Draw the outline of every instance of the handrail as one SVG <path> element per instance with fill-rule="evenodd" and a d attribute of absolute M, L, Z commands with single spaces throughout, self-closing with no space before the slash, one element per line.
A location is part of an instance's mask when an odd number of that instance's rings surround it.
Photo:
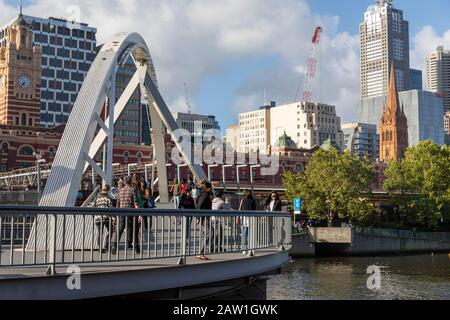
<path fill-rule="evenodd" d="M 180 264 L 186 264 L 186 257 L 198 255 L 202 258 L 206 255 L 240 252 L 253 256 L 258 249 L 277 248 L 283 250 L 291 244 L 291 237 L 292 216 L 287 213 L 278 213 L 258 211 L 224 211 L 157 209 L 74 208 L 23 206 L 0 206 L 0 267 L 37 266 L 48 266 L 48 274 L 53 275 L 58 265 L 91 263 L 112 263 L 126 261 L 177 258 Z"/>
<path fill-rule="evenodd" d="M 88 208 L 76 207 L 69 208 L 65 207 L 24 206 L 18 206 L 0 205 L 0 215 L 7 214 L 7 215 L 34 216 L 38 214 L 50 214 L 52 213 L 60 215 L 65 214 L 69 215 L 73 214 L 80 215 L 84 215 L 88 216 L 94 214 L 117 216 L 152 216 L 156 215 L 161 216 L 192 216 L 192 215 L 205 217 L 212 216 L 229 216 L 233 217 L 244 216 L 248 216 L 257 217 L 263 215 L 267 217 L 292 217 L 292 215 L 286 212 L 250 211 L 224 210 L 218 210 L 214 211 L 194 209 L 195 210 L 173 209 L 158 209 L 160 208 L 150 209 L 98 208 L 92 207 Z"/>

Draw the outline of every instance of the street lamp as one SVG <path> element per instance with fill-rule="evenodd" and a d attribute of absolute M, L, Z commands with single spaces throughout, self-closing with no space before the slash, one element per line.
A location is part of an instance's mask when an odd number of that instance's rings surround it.
<path fill-rule="evenodd" d="M 214 165 L 208 165 L 208 180 L 211 184 L 211 170 L 209 169 L 214 168 L 219 166 L 216 164 L 212 164 Z"/>
<path fill-rule="evenodd" d="M 36 158 L 37 176 L 37 188 L 38 196 L 40 199 L 41 187 L 41 164 L 47 163 L 46 162 L 46 160 L 42 158 L 42 153 L 34 153 L 34 155 Z"/>
<path fill-rule="evenodd" d="M 241 190 L 240 185 L 240 168 L 245 168 L 247 167 L 246 163 L 245 165 L 238 165 L 236 166 L 237 182 L 238 192 L 242 191 Z"/>
<path fill-rule="evenodd" d="M 228 191 L 227 190 L 226 185 L 226 177 L 225 175 L 226 171 L 225 173 L 226 168 L 233 167 L 233 165 L 229 164 L 227 165 L 222 165 L 222 180 L 224 187 L 224 192 Z"/>
<path fill-rule="evenodd" d="M 253 169 L 260 168 L 261 168 L 261 165 L 254 165 L 250 166 L 250 173 L 251 189 L 253 195 L 254 189 L 254 182 L 253 173 Z"/>

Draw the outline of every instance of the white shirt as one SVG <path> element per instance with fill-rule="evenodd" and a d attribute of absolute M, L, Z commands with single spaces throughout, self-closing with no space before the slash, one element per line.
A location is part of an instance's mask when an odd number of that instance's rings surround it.
<path fill-rule="evenodd" d="M 274 210 L 275 200 L 272 200 L 270 203 L 269 208 L 270 212 L 273 212 L 274 211 L 273 208 Z"/>

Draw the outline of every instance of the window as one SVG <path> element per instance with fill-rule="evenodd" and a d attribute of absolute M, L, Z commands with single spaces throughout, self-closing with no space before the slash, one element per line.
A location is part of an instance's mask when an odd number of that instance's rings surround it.
<path fill-rule="evenodd" d="M 2 149 L 2 153 L 8 153 L 9 149 L 9 147 L 7 143 L 3 143 L 2 146 L 1 151 Z"/>
<path fill-rule="evenodd" d="M 129 159 L 129 152 L 127 151 L 125 151 L 123 155 L 124 157 L 124 162 L 127 163 L 128 163 Z"/>
<path fill-rule="evenodd" d="M 21 124 L 22 126 L 26 126 L 27 124 L 27 115 L 24 113 L 22 113 L 21 116 Z"/>
<path fill-rule="evenodd" d="M 33 156 L 34 151 L 31 147 L 27 146 L 22 146 L 19 151 L 19 155 L 26 156 Z"/>

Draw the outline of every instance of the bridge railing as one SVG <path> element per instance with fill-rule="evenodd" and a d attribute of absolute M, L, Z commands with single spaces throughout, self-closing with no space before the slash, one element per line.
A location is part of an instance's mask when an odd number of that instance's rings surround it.
<path fill-rule="evenodd" d="M 0 206 L 0 273 L 2 267 L 19 266 L 48 266 L 54 269 L 57 265 L 148 260 L 166 258 L 177 258 L 181 264 L 186 262 L 186 256 L 205 256 L 210 257 L 218 254 L 241 252 L 251 256 L 257 249 L 274 248 L 282 249 L 291 243 L 291 216 L 286 213 L 227 211 L 136 209 L 59 208 L 29 207 L 12 207 Z"/>

